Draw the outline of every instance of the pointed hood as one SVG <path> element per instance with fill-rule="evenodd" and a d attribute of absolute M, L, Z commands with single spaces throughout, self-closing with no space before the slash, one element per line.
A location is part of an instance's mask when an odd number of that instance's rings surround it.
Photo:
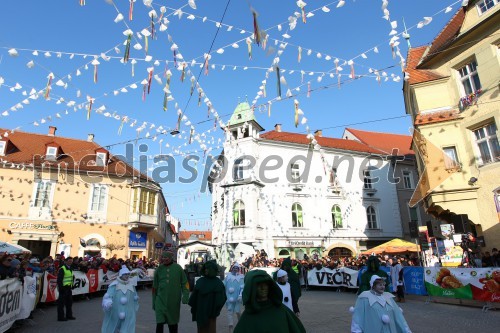
<path fill-rule="evenodd" d="M 269 286 L 269 295 L 268 297 L 271 304 L 278 307 L 282 304 L 283 295 L 281 290 L 277 284 L 273 280 L 266 271 L 261 270 L 253 270 L 246 274 L 244 281 L 245 282 L 244 289 L 242 295 L 243 303 L 245 306 L 245 311 L 255 312 L 259 312 L 264 307 L 269 304 L 268 302 L 260 303 L 256 301 L 257 297 L 257 284 L 261 282 L 267 282 Z"/>

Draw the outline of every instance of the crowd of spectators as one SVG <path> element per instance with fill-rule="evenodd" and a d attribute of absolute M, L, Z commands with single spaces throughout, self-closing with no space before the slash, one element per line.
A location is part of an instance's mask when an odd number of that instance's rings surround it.
<path fill-rule="evenodd" d="M 34 273 L 40 273 L 47 272 L 56 275 L 59 268 L 62 264 L 65 257 L 63 252 L 54 257 L 48 256 L 40 260 L 37 256 L 32 256 L 28 253 L 16 255 L 5 253 L 0 256 L 0 280 L 8 278 L 19 278 L 22 282 L 26 275 L 30 276 Z M 118 272 L 123 265 L 126 265 L 131 271 L 139 268 L 145 271 L 150 268 L 156 268 L 158 265 L 158 261 L 144 258 L 140 259 L 124 259 L 114 256 L 108 259 L 98 256 L 93 257 L 88 255 L 84 257 L 74 257 L 71 267 L 72 271 L 80 271 L 87 273 L 89 269 L 102 269 L 105 274 L 109 271 Z"/>

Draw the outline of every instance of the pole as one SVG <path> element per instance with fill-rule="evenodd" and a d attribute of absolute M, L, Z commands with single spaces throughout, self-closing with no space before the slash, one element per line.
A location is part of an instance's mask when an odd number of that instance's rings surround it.
<path fill-rule="evenodd" d="M 421 254 L 419 250 L 419 243 L 418 238 L 419 237 L 415 238 L 415 242 L 417 246 L 417 252 L 418 260 L 422 266 L 424 266 L 423 263 L 423 261 L 421 259 Z"/>

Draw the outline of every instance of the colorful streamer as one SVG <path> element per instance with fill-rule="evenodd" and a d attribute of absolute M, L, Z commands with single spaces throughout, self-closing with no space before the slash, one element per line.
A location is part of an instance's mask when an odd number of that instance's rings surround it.
<path fill-rule="evenodd" d="M 302 51 L 302 47 L 299 46 L 298 49 L 298 63 L 300 63 L 301 59 L 302 55 L 301 57 Z"/>
<path fill-rule="evenodd" d="M 90 113 L 91 115 L 93 101 L 94 99 L 89 96 L 87 96 L 88 103 L 87 116 L 87 120 L 91 119 L 90 118 Z"/>
<path fill-rule="evenodd" d="M 280 80 L 281 82 L 280 71 L 279 66 L 276 66 L 277 80 L 277 93 L 280 98 L 281 96 L 281 84 Z"/>
<path fill-rule="evenodd" d="M 299 104 L 298 100 L 294 100 L 294 123 L 296 128 L 298 127 L 299 119 Z"/>
<path fill-rule="evenodd" d="M 135 0 L 129 0 L 130 3 L 129 8 L 129 21 L 132 21 L 133 19 L 133 14 L 134 4 Z"/>
<path fill-rule="evenodd" d="M 254 37 L 255 43 L 259 46 L 260 46 L 261 40 L 261 36 L 259 27 L 257 19 L 257 13 L 256 11 L 252 9 L 253 21 L 254 33 Z"/>
<path fill-rule="evenodd" d="M 149 71 L 148 80 L 147 93 L 149 94 L 150 92 L 152 80 L 153 74 L 153 70 L 152 67 Z"/>
<path fill-rule="evenodd" d="M 48 100 L 50 95 L 51 87 L 53 76 L 53 75 L 51 72 L 48 77 L 48 81 L 46 87 L 44 97 L 47 101 Z"/>
<path fill-rule="evenodd" d="M 125 49 L 123 61 L 126 63 L 128 62 L 129 58 L 130 48 L 132 35 L 130 33 L 127 38 Z"/>

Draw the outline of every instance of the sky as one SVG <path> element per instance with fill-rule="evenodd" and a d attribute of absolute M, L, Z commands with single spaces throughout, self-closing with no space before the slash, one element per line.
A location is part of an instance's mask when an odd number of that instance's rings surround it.
<path fill-rule="evenodd" d="M 406 58 L 408 47 L 401 34 L 404 30 L 403 18 L 413 47 L 429 44 L 458 9 L 463 1 L 429 0 L 386 0 L 390 20 L 385 19 L 380 0 L 306 1 L 302 11 L 295 0 L 209 0 L 135 1 L 131 12 L 129 0 L 3 0 L 0 12 L 0 128 L 46 134 L 49 126 L 56 126 L 58 136 L 86 139 L 89 133 L 95 134 L 95 141 L 115 154 L 124 155 L 126 145 L 132 145 L 137 168 L 139 155 L 148 156 L 148 173 L 155 168 L 153 157 L 158 154 L 171 154 L 175 159 L 176 178 L 190 175 L 182 166 L 182 159 L 188 154 L 197 154 L 202 159 L 193 166 L 199 171 L 196 180 L 187 184 L 178 181 L 161 184 L 172 215 L 180 219 L 184 229 L 209 229 L 211 198 L 207 191 L 200 192 L 204 170 L 203 157 L 220 154 L 223 135 L 221 126 L 228 121 L 238 102 L 247 101 L 252 105 L 258 122 L 269 131 L 279 122 L 285 131 L 301 133 L 323 129 L 323 136 L 340 137 L 345 127 L 393 133 L 408 134 L 412 123 L 405 113 L 402 91 L 403 79 L 399 55 L 394 57 L 389 43 L 394 34 L 400 37 L 394 51 Z M 261 38 L 267 37 L 266 45 L 254 43 L 254 12 L 256 17 Z M 294 123 L 294 101 L 298 102 L 302 113 L 297 128 Z M 132 32 L 128 60 L 124 62 L 127 36 Z M 279 100 L 276 70 L 268 69 L 280 67 L 281 95 Z M 177 124 L 181 112 L 180 135 L 168 134 Z M 166 112 L 164 106 L 167 76 L 170 80 Z M 139 152 L 140 144 L 147 144 L 147 152 Z M 291 16 L 296 18 L 295 24 L 289 24 Z M 210 52 L 207 72 L 205 60 Z M 155 30 L 151 35 L 152 15 Z M 247 40 L 251 46 L 250 58 Z"/>

